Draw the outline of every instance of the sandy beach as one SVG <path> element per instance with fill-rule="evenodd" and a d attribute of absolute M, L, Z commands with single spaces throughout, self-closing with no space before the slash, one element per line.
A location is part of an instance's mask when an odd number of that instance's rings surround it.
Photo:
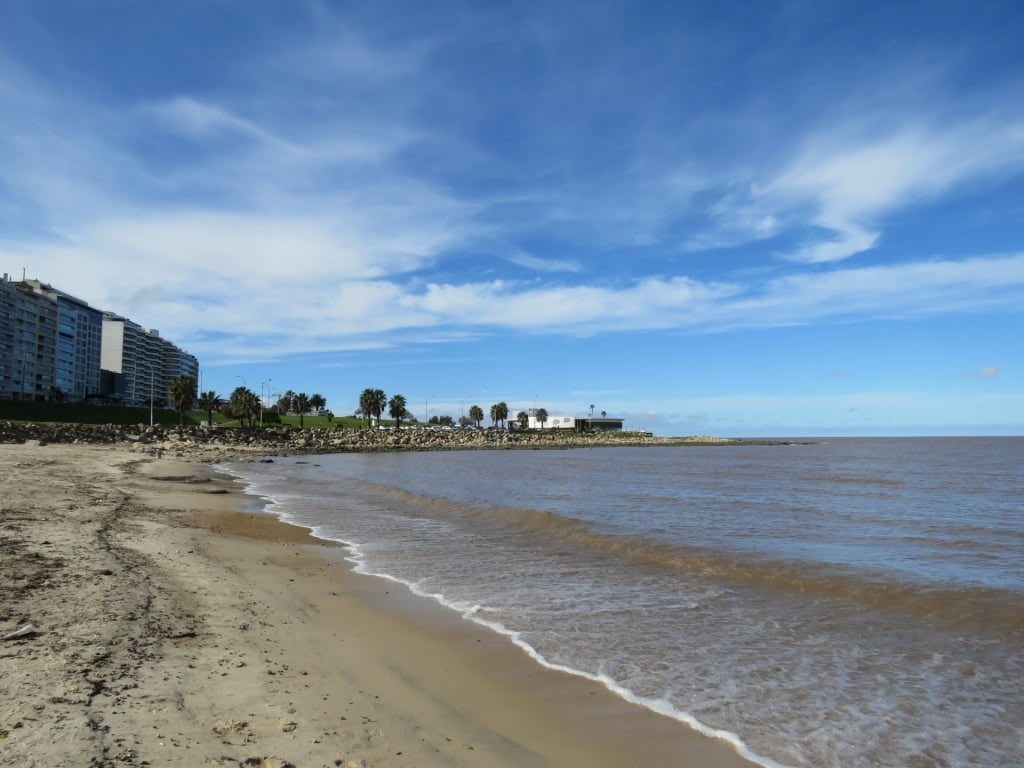
<path fill-rule="evenodd" d="M 543 668 L 510 642 L 384 580 L 353 574 L 344 552 L 256 510 L 248 497 L 197 457 L 159 458 L 113 446 L 0 445 L 0 637 L 28 628 L 0 644 L 0 764 L 14 766 L 505 766 L 746 766 L 729 745 L 623 701 L 593 682 Z"/>

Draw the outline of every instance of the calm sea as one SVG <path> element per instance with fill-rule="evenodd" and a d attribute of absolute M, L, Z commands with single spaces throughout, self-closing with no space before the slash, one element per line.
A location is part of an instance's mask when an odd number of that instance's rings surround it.
<path fill-rule="evenodd" d="M 812 444 L 326 455 L 230 467 L 268 502 L 268 511 L 349 547 L 358 570 L 391 578 L 509 636 L 542 663 L 597 679 L 622 696 L 731 741 L 740 752 L 767 766 L 856 768 L 862 766 L 1016 766 L 1024 763 L 1024 438 L 918 438 L 910 439 L 843 439 Z"/>

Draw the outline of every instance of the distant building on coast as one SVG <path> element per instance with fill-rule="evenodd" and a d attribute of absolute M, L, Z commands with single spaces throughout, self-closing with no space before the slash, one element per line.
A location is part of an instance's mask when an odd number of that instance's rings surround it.
<path fill-rule="evenodd" d="M 14 281 L 5 273 L 0 281 L 0 399 L 27 401 L 77 401 L 101 396 L 134 405 L 146 404 L 151 396 L 156 400 L 165 400 L 172 379 L 182 374 L 198 377 L 198 359 L 158 336 L 158 332 L 145 330 L 131 321 L 92 307 L 85 301 L 37 280 Z"/>
<path fill-rule="evenodd" d="M 528 415 L 527 429 L 569 429 L 577 432 L 598 431 L 622 431 L 624 419 L 604 416 L 597 417 L 591 416 L 583 417 L 559 415 L 548 415 L 544 423 L 540 422 L 537 416 L 540 409 L 532 408 L 527 411 Z"/>

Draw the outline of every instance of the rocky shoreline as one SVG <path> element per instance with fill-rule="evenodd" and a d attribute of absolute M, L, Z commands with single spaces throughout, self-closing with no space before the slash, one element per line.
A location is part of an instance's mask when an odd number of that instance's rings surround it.
<path fill-rule="evenodd" d="M 578 433 L 555 429 L 523 432 L 500 429 L 482 429 L 436 430 L 428 429 L 394 430 L 277 427 L 212 429 L 200 427 L 173 427 L 143 425 L 102 425 L 11 422 L 0 422 L 0 443 L 125 444 L 142 453 L 220 457 L 259 454 L 286 455 L 355 452 L 466 450 L 483 449 L 540 449 L 635 445 L 719 445 L 758 442 L 706 436 L 668 438 L 609 432 Z"/>

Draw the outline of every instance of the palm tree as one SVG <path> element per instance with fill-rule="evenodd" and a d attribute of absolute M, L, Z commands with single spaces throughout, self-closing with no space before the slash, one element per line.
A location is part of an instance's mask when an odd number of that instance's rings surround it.
<path fill-rule="evenodd" d="M 529 414 L 525 411 L 521 411 L 517 414 L 516 419 L 521 429 L 527 429 L 529 424 Z"/>
<path fill-rule="evenodd" d="M 542 430 L 548 418 L 548 414 L 545 408 L 541 408 L 537 410 L 536 415 L 537 420 L 541 425 Z"/>
<path fill-rule="evenodd" d="M 376 418 L 379 425 L 380 416 L 387 406 L 387 400 L 384 391 L 379 389 L 367 388 L 361 394 L 359 400 L 359 411 L 367 419 L 367 428 L 371 423 L 371 418 Z"/>
<path fill-rule="evenodd" d="M 367 429 L 370 425 L 370 418 L 372 409 L 371 404 L 373 396 L 373 391 L 371 388 L 367 388 L 360 394 L 359 401 L 358 413 L 362 415 L 367 421 Z"/>
<path fill-rule="evenodd" d="M 254 422 L 255 416 L 259 408 L 259 400 L 255 393 L 243 386 L 239 386 L 233 391 L 229 399 L 229 408 L 232 415 L 242 423 L 252 427 Z"/>
<path fill-rule="evenodd" d="M 280 396 L 277 402 L 277 406 L 279 411 L 282 415 L 286 414 L 293 410 L 295 391 L 289 390 Z"/>
<path fill-rule="evenodd" d="M 309 397 L 309 406 L 312 411 L 321 412 L 326 406 L 326 399 L 321 394 L 315 393 Z"/>
<path fill-rule="evenodd" d="M 498 405 L 493 403 L 490 409 L 490 418 L 492 422 L 492 425 L 496 425 L 499 420 L 498 411 Z"/>
<path fill-rule="evenodd" d="M 593 417 L 593 414 L 595 406 L 594 404 L 590 404 L 589 408 L 590 410 L 590 416 Z"/>
<path fill-rule="evenodd" d="M 371 412 L 375 417 L 379 426 L 381 416 L 387 405 L 387 399 L 384 391 L 380 389 L 373 389 L 370 402 Z"/>
<path fill-rule="evenodd" d="M 298 412 L 300 419 L 300 428 L 304 427 L 304 415 L 308 412 L 310 405 L 310 398 L 304 393 L 299 393 L 293 397 L 293 408 Z"/>
<path fill-rule="evenodd" d="M 184 375 L 180 375 L 171 382 L 169 390 L 169 396 L 172 404 L 179 414 L 179 425 L 184 425 L 184 413 L 192 408 L 195 401 L 195 380 L 190 376 Z"/>
<path fill-rule="evenodd" d="M 509 411 L 508 405 L 504 401 L 497 403 L 497 414 L 498 418 L 501 422 L 503 428 L 508 417 Z"/>
<path fill-rule="evenodd" d="M 213 427 L 212 416 L 213 411 L 218 410 L 222 407 L 222 399 L 212 390 L 201 394 L 196 403 L 199 408 L 207 413 L 207 426 Z"/>
<path fill-rule="evenodd" d="M 388 404 L 389 413 L 395 420 L 396 429 L 400 428 L 401 420 L 407 413 L 406 408 L 407 402 L 403 395 L 397 394 L 392 396 Z"/>
<path fill-rule="evenodd" d="M 484 412 L 478 405 L 474 405 L 469 408 L 468 414 L 470 420 L 475 426 L 479 427 L 481 422 L 484 418 Z"/>
<path fill-rule="evenodd" d="M 243 409 L 247 417 L 249 427 L 254 427 L 259 413 L 260 405 L 260 401 L 258 395 L 254 392 L 247 389 L 244 396 Z"/>

